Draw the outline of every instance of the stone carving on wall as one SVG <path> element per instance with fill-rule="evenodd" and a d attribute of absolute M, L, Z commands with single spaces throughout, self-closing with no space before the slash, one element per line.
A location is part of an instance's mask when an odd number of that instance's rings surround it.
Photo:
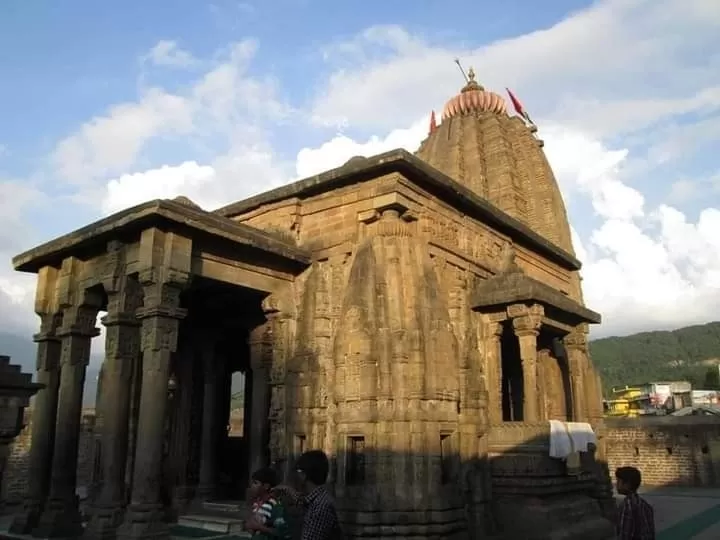
<path fill-rule="evenodd" d="M 505 243 L 489 231 L 476 224 L 472 224 L 467 221 L 461 223 L 436 213 L 424 212 L 420 218 L 421 230 L 432 242 L 452 253 L 456 253 L 481 266 L 492 270 L 497 267 Z"/>

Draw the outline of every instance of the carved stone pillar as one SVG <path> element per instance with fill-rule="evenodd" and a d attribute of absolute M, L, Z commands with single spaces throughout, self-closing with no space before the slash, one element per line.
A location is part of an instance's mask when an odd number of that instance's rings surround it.
<path fill-rule="evenodd" d="M 76 494 L 77 480 L 77 466 L 83 394 L 87 366 L 89 361 L 91 340 L 100 333 L 95 324 L 100 304 L 83 293 L 85 298 L 76 305 L 68 306 L 63 309 L 63 322 L 57 334 L 61 339 L 61 353 L 60 358 L 61 372 L 59 388 L 56 427 L 52 464 L 49 499 L 37 528 L 33 531 L 33 535 L 39 537 L 76 537 L 83 531 Z"/>
<path fill-rule="evenodd" d="M 160 491 L 162 479 L 163 440 L 165 429 L 169 372 L 171 356 L 177 347 L 179 323 L 186 315 L 186 310 L 180 308 L 180 294 L 188 276 L 172 275 L 173 279 L 161 280 L 154 275 L 154 270 L 141 275 L 144 295 L 143 307 L 137 311 L 137 317 L 141 320 L 142 382 L 131 499 L 125 514 L 125 519 L 117 534 L 122 538 L 143 538 L 167 535 L 167 525 L 164 521 L 164 514 Z"/>
<path fill-rule="evenodd" d="M 487 341 L 487 361 L 488 375 L 487 379 L 489 399 L 488 398 L 489 416 L 491 425 L 499 425 L 503 420 L 503 403 L 502 380 L 503 380 L 501 338 L 503 331 L 503 326 L 501 322 L 491 322 L 488 324 Z"/>
<path fill-rule="evenodd" d="M 136 441 L 137 439 L 137 426 L 139 417 L 140 401 L 140 393 L 142 382 L 142 351 L 138 351 L 131 363 L 132 366 L 131 371 L 129 416 L 128 437 L 128 448 L 125 472 L 125 498 L 127 503 L 129 503 L 132 489 L 132 482 L 134 471 Z"/>
<path fill-rule="evenodd" d="M 547 376 L 547 369 L 550 359 L 550 355 L 547 349 L 537 351 L 536 370 L 537 377 L 536 381 L 538 409 L 537 418 L 538 421 L 547 421 L 549 418 L 548 401 L 549 403 L 548 395 L 554 388 L 555 382 Z"/>
<path fill-rule="evenodd" d="M 587 335 L 581 332 L 576 332 L 566 335 L 563 341 L 567 352 L 572 399 L 573 421 L 580 422 L 584 422 L 588 420 L 586 388 L 584 384 L 583 367 L 585 363 L 587 351 Z"/>
<path fill-rule="evenodd" d="M 37 345 L 36 381 L 44 386 L 35 396 L 31 415 L 31 445 L 30 449 L 26 496 L 23 511 L 16 516 L 10 528 L 10 532 L 16 534 L 29 534 L 37 524 L 43 510 L 49 487 L 55 432 L 60 370 L 60 340 L 55 333 L 61 321 L 61 315 L 40 313 L 41 323 L 40 332 L 33 337 Z"/>
<path fill-rule="evenodd" d="M 288 421 L 288 411 L 286 407 L 288 370 L 287 359 L 292 353 L 292 336 L 294 336 L 295 318 L 294 312 L 295 304 L 291 291 L 285 290 L 279 294 L 271 295 L 264 300 L 262 308 L 270 326 L 271 333 L 266 352 L 270 355 L 268 380 L 269 384 L 268 439 L 269 458 L 271 463 L 284 473 L 286 478 L 290 478 L 292 461 L 290 456 L 292 445 L 287 437 Z M 329 456 L 333 454 L 336 442 L 334 435 L 335 398 L 333 393 L 333 399 L 329 399 L 328 412 L 329 417 L 325 438 L 325 449 Z M 334 368 L 332 375 L 333 386 L 335 379 Z M 331 466 L 330 480 L 333 472 Z"/>
<path fill-rule="evenodd" d="M 258 469 L 268 465 L 267 453 L 268 445 L 268 428 L 270 401 L 270 365 L 272 358 L 272 342 L 271 323 L 267 322 L 250 332 L 250 358 L 252 382 L 252 392 L 251 413 L 248 419 L 250 423 L 249 454 L 249 474 Z"/>
<path fill-rule="evenodd" d="M 200 452 L 200 460 L 199 481 L 197 493 L 199 499 L 203 501 L 211 501 L 216 494 L 218 475 L 218 447 L 221 424 L 221 397 L 223 393 L 222 389 L 225 373 L 223 358 L 218 355 L 217 344 L 217 336 L 208 333 L 204 335 L 201 344 L 201 359 L 204 370 L 204 378 L 201 445 Z"/>
<path fill-rule="evenodd" d="M 192 336 L 188 339 L 181 333 L 182 340 L 175 358 L 175 373 L 177 384 L 174 399 L 174 407 L 172 422 L 170 442 L 170 464 L 172 472 L 173 488 L 172 496 L 174 509 L 179 512 L 183 512 L 191 500 L 194 489 L 189 479 L 191 448 L 193 435 L 192 428 L 192 409 L 194 396 L 193 387 L 193 373 L 195 369 L 195 358 L 194 351 L 191 345 Z"/>
<path fill-rule="evenodd" d="M 106 334 L 104 374 L 104 386 L 98 405 L 103 422 L 100 462 L 100 490 L 94 506 L 91 518 L 84 535 L 92 539 L 113 537 L 121 522 L 126 500 L 125 483 L 125 472 L 127 460 L 131 381 L 133 362 L 140 348 L 139 320 L 134 315 L 142 299 L 138 283 L 123 280 L 123 288 L 114 292 L 108 285 L 108 314 L 101 320 L 107 329 Z"/>
<path fill-rule="evenodd" d="M 509 306 L 508 313 L 513 319 L 513 330 L 518 340 L 523 373 L 523 418 L 525 422 L 537 422 L 539 418 L 539 394 L 537 384 L 537 338 L 541 326 L 542 306 L 533 306 L 529 308 L 525 306 Z"/>

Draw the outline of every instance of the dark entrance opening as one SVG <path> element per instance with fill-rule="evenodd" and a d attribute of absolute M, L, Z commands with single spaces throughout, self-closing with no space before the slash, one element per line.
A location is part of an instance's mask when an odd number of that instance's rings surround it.
<path fill-rule="evenodd" d="M 218 497 L 227 500 L 243 500 L 249 480 L 248 474 L 249 456 L 250 416 L 252 397 L 252 378 L 249 372 L 249 350 L 248 339 L 249 331 L 245 330 L 243 335 L 239 335 L 225 345 L 229 357 L 236 360 L 234 365 L 229 365 L 226 375 L 227 394 L 224 398 L 225 429 L 221 436 L 218 460 Z"/>
<path fill-rule="evenodd" d="M 199 497 L 200 476 L 203 445 L 203 431 L 204 409 L 212 400 L 213 464 L 213 489 L 209 500 L 220 501 L 243 500 L 248 482 L 250 435 L 249 423 L 252 399 L 249 334 L 252 330 L 265 321 L 261 306 L 265 293 L 206 279 L 197 279 L 184 294 L 182 305 L 188 309 L 188 316 L 181 324 L 178 352 L 173 359 L 167 453 L 169 468 L 166 478 L 170 498 L 180 488 L 187 486 L 187 498 Z M 212 396 L 206 399 L 208 369 L 209 365 L 216 365 L 210 370 L 213 374 Z"/>
<path fill-rule="evenodd" d="M 501 337 L 501 358 L 502 380 L 502 407 L 503 421 L 509 422 L 513 421 L 518 422 L 523 421 L 523 412 L 524 390 L 522 364 L 520 355 L 519 342 L 513 331 L 511 322 L 507 321 L 503 323 L 503 331 Z"/>

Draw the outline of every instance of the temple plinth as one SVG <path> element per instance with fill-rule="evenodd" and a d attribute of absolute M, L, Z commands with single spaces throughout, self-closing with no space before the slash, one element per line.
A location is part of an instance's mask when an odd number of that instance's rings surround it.
<path fill-rule="evenodd" d="M 437 537 L 462 540 L 497 534 L 530 540 L 549 537 L 603 538 L 612 533 L 611 490 L 603 456 L 586 456 L 587 468 L 570 477 L 561 462 L 549 458 L 549 420 L 601 423 L 600 383 L 587 349 L 588 324 L 600 323 L 600 315 L 585 307 L 563 199 L 535 131 L 507 113 L 504 99 L 473 80 L 446 104 L 440 125 L 434 120 L 416 156 L 399 149 L 372 157 L 355 157 L 339 168 L 209 212 L 183 197 L 147 202 L 15 257 L 16 269 L 38 274 L 36 310 L 39 316 L 37 380 L 45 385 L 36 398 L 32 427 L 31 474 L 25 506 L 14 522 L 13 531 L 57 537 L 83 533 L 75 495 L 78 434 L 83 382 L 98 313 L 107 331 L 98 401 L 99 437 L 86 538 L 168 539 L 170 523 L 191 506 L 196 513 L 215 500 L 240 500 L 251 471 L 271 464 L 289 480 L 299 453 L 320 448 L 332 458 L 331 481 L 347 538 Z M 231 387 L 235 374 L 245 387 L 241 393 Z"/>

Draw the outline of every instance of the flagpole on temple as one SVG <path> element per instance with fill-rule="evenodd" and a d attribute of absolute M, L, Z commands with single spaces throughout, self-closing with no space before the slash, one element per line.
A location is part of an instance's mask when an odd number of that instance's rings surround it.
<path fill-rule="evenodd" d="M 509 88 L 506 87 L 506 90 L 509 96 L 513 106 L 517 114 L 523 119 L 530 130 L 534 135 L 540 146 L 544 146 L 544 141 L 541 140 L 537 135 L 538 128 L 525 109 L 520 101 Z"/>

